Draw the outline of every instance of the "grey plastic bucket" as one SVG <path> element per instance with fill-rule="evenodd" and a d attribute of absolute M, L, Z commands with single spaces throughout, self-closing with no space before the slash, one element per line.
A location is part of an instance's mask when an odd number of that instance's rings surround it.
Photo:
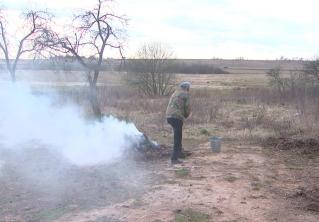
<path fill-rule="evenodd" d="M 218 153 L 221 151 L 221 143 L 222 137 L 214 136 L 209 138 L 212 151 Z"/>

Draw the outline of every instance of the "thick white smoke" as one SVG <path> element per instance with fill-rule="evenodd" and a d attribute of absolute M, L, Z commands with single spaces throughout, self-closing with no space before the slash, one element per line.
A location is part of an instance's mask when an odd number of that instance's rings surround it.
<path fill-rule="evenodd" d="M 4 163 L 4 162 L 0 160 L 0 176 L 2 176 L 2 170 Z"/>
<path fill-rule="evenodd" d="M 112 117 L 106 117 L 100 122 L 89 122 L 84 120 L 81 116 L 77 108 L 73 106 L 63 107 L 54 107 L 50 98 L 46 96 L 37 96 L 33 95 L 28 87 L 20 84 L 16 84 L 0 83 L 0 148 L 13 149 L 23 149 L 25 145 L 31 143 L 40 144 L 51 149 L 57 150 L 67 159 L 71 162 L 78 165 L 91 165 L 101 163 L 108 163 L 122 156 L 123 151 L 142 137 L 142 133 L 138 131 L 134 124 L 124 122 Z"/>

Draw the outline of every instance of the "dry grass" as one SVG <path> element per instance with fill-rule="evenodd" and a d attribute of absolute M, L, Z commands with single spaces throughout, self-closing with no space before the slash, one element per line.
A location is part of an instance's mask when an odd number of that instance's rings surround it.
<path fill-rule="evenodd" d="M 268 87 L 266 75 L 253 75 L 249 74 L 245 75 L 221 74 L 217 75 L 177 75 L 178 80 L 187 80 L 192 82 L 191 99 L 193 115 L 185 124 L 184 139 L 185 146 L 191 146 L 199 142 L 208 141 L 208 137 L 212 135 L 222 135 L 226 138 L 255 142 L 259 142 L 270 136 L 275 137 L 288 137 L 302 135 L 316 135 L 319 131 L 318 117 L 319 107 L 318 92 L 314 91 L 307 96 L 294 92 L 288 92 L 284 95 L 280 95 L 275 91 Z M 114 73 L 103 73 L 100 80 L 99 99 L 104 113 L 114 115 L 122 119 L 134 122 L 140 130 L 162 143 L 171 143 L 171 129 L 166 123 L 165 112 L 169 97 L 157 97 L 149 98 L 139 94 L 133 89 L 127 87 L 122 79 L 122 74 Z M 66 81 L 60 73 L 52 82 L 65 85 L 58 88 L 64 102 L 72 101 L 89 108 L 86 96 L 86 87 L 71 85 L 75 80 L 65 74 Z M 83 75 L 77 72 L 78 77 Z"/>
<path fill-rule="evenodd" d="M 195 75 L 181 74 L 176 76 L 178 81 L 186 80 L 191 82 L 193 87 L 198 88 L 207 88 L 220 89 L 222 90 L 227 89 L 231 89 L 241 87 L 239 88 L 261 87 L 265 87 L 267 84 L 267 76 L 264 74 L 211 74 Z"/>

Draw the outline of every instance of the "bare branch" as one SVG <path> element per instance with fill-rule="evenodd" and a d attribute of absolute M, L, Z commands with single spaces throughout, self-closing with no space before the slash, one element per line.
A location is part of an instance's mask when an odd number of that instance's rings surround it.
<path fill-rule="evenodd" d="M 15 48 L 13 44 L 13 46 L 9 46 L 7 39 L 6 26 L 9 25 L 4 18 L 3 14 L 3 10 L 0 10 L 0 33 L 1 31 L 0 40 L 0 46 L 1 50 L 4 55 L 6 61 L 7 69 L 11 76 L 12 81 L 15 82 L 15 74 L 17 65 L 19 60 L 22 54 L 29 53 L 40 50 L 37 40 L 48 23 L 51 18 L 50 14 L 44 11 L 29 11 L 23 14 L 24 18 L 24 24 L 21 30 L 19 30 L 22 34 L 24 30 L 26 32 L 17 43 L 17 49 L 15 53 L 13 53 Z M 11 61 L 10 55 L 15 54 Z"/>
<path fill-rule="evenodd" d="M 102 68 L 102 64 L 106 50 L 109 48 L 117 49 L 122 58 L 123 56 L 122 52 L 123 46 L 119 43 L 121 38 L 117 34 L 117 30 L 121 30 L 116 26 L 121 26 L 120 29 L 126 25 L 127 19 L 123 16 L 114 15 L 107 6 L 110 1 L 101 0 L 97 0 L 97 5 L 91 10 L 87 10 L 80 13 L 73 18 L 71 29 L 73 29 L 72 35 L 65 34 L 61 36 L 59 33 L 51 29 L 46 30 L 41 41 L 44 47 L 45 47 L 50 51 L 54 51 L 60 53 L 70 54 L 75 57 L 80 64 L 86 69 L 86 76 L 90 86 L 90 99 L 92 103 L 92 107 L 95 113 L 100 113 L 99 108 L 97 105 L 97 99 L 96 95 L 97 87 L 96 85 L 98 80 L 99 74 Z"/>

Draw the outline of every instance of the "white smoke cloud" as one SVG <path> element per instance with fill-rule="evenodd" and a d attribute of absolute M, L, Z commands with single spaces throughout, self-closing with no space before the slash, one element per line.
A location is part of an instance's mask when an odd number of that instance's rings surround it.
<path fill-rule="evenodd" d="M 0 178 L 2 175 L 2 170 L 4 163 L 4 162 L 0 160 Z"/>
<path fill-rule="evenodd" d="M 13 149 L 23 149 L 25 144 L 33 143 L 42 145 L 47 148 L 57 150 L 67 159 L 72 163 L 78 165 L 91 165 L 101 163 L 109 163 L 122 156 L 124 150 L 142 137 L 142 133 L 140 133 L 134 124 L 121 121 L 111 116 L 103 118 L 102 122 L 89 122 L 83 119 L 80 114 L 77 107 L 73 106 L 61 107 L 54 107 L 50 98 L 46 96 L 37 96 L 33 95 L 28 87 L 20 84 L 16 84 L 0 83 L 0 148 Z"/>

